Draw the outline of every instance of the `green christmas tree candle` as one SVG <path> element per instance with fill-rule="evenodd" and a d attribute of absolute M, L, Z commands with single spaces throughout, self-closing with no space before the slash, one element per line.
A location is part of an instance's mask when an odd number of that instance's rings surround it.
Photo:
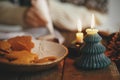
<path fill-rule="evenodd" d="M 97 32 L 98 32 L 98 30 L 93 28 L 93 27 L 90 29 L 88 29 L 86 30 L 87 34 L 84 39 L 84 43 L 85 42 L 83 46 L 82 46 L 80 50 L 81 54 L 81 55 L 75 62 L 75 66 L 82 69 L 98 69 L 107 67 L 111 62 L 109 58 L 107 56 L 106 57 L 104 53 L 106 49 L 101 43 L 102 38 L 101 38 Z M 93 26 L 95 25 L 90 25 Z"/>

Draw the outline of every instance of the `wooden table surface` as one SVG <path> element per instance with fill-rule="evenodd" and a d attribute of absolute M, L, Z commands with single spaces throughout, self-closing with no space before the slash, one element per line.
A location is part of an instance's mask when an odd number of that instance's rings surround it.
<path fill-rule="evenodd" d="M 75 60 L 71 58 L 67 57 L 64 60 L 59 63 L 60 64 L 50 69 L 42 71 L 36 72 L 4 72 L 0 71 L 0 80 L 120 80 L 120 75 L 115 64 L 113 62 L 107 67 L 103 69 L 97 70 L 93 70 L 89 71 L 79 70 L 74 66 L 74 62 Z M 69 46 L 70 43 L 74 38 L 75 37 L 73 33 L 69 32 L 62 32 L 62 34 L 65 38 L 66 40 L 64 44 L 64 45 Z"/>

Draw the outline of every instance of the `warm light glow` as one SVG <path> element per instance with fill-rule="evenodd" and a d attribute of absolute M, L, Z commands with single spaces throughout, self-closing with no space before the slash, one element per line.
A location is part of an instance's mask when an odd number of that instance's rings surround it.
<path fill-rule="evenodd" d="M 78 32 L 77 34 L 76 32 L 76 41 L 82 43 L 83 41 L 83 33 L 82 32 Z"/>
<path fill-rule="evenodd" d="M 82 24 L 80 18 L 77 22 L 78 33 L 79 32 L 83 31 L 82 30 Z"/>
<path fill-rule="evenodd" d="M 90 35 L 94 34 L 97 34 L 98 30 L 99 29 L 88 29 L 86 30 L 87 34 L 92 34 Z"/>
<path fill-rule="evenodd" d="M 92 14 L 91 23 L 91 28 L 94 28 L 95 26 L 95 19 L 94 14 Z"/>
<path fill-rule="evenodd" d="M 87 34 L 94 35 L 92 34 L 97 34 L 98 30 L 98 29 L 93 28 L 95 27 L 95 19 L 94 14 L 92 14 L 91 23 L 91 28 L 86 30 Z"/>
<path fill-rule="evenodd" d="M 78 33 L 77 31 L 76 36 L 76 41 L 82 43 L 83 41 L 83 33 L 81 32 L 82 30 L 82 24 L 80 18 L 77 22 Z"/>

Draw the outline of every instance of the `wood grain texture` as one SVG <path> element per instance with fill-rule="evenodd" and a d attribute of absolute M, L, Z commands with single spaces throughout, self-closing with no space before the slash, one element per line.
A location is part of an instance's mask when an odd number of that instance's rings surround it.
<path fill-rule="evenodd" d="M 0 80 L 62 80 L 62 76 L 63 70 L 62 72 L 63 68 L 64 60 L 60 62 L 60 64 L 54 67 L 53 67 L 50 69 L 37 72 L 1 72 L 0 70 Z"/>
<path fill-rule="evenodd" d="M 18 80 L 18 79 L 21 74 L 22 73 L 9 72 L 4 72 L 0 71 L 0 80 Z"/>
<path fill-rule="evenodd" d="M 73 60 L 69 58 L 68 57 L 65 61 L 64 71 L 63 80 L 120 80 L 120 77 L 117 69 L 114 63 L 113 63 L 109 66 L 103 69 L 95 70 L 87 71 L 83 70 L 79 70 L 76 68 L 75 68 L 74 64 L 74 60 Z"/>

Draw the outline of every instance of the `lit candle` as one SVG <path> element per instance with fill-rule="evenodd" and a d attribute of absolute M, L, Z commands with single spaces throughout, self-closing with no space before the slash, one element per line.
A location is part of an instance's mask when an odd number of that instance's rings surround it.
<path fill-rule="evenodd" d="M 95 26 L 95 21 L 94 14 L 92 14 L 91 23 L 91 28 L 86 30 L 87 34 L 92 34 L 90 35 L 94 34 L 97 34 L 98 30 L 94 28 Z"/>
<path fill-rule="evenodd" d="M 83 33 L 81 32 L 82 30 L 82 24 L 80 20 L 78 20 L 77 23 L 78 32 L 76 34 L 76 42 L 81 43 L 83 42 Z"/>

